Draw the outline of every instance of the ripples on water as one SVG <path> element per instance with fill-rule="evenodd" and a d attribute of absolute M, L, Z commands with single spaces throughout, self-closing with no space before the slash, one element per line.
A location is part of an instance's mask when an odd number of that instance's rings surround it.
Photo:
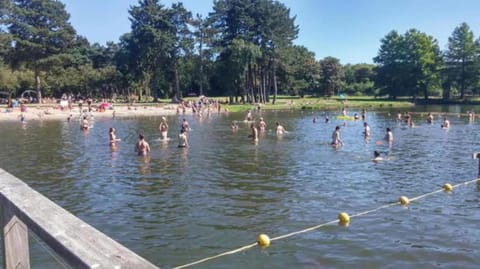
<path fill-rule="evenodd" d="M 231 120 L 241 120 L 244 114 L 216 115 L 200 120 L 187 115 L 192 129 L 190 136 L 191 149 L 180 149 L 175 146 L 181 117 L 168 117 L 170 142 L 159 141 L 159 117 L 117 120 L 99 119 L 88 133 L 80 132 L 78 123 L 54 121 L 32 122 L 23 127 L 16 123 L 1 123 L 0 163 L 2 167 L 82 219 L 163 268 L 183 264 L 253 242 L 259 233 L 266 233 L 273 237 L 336 219 L 338 212 L 356 213 L 396 201 L 400 195 L 412 197 L 435 190 L 446 182 L 454 184 L 472 179 L 477 175 L 477 161 L 471 160 L 471 153 L 479 149 L 478 122 L 470 123 L 465 119 L 451 118 L 452 127 L 449 131 L 440 130 L 438 121 L 435 125 L 422 124 L 423 118 L 414 117 L 417 127 L 407 128 L 386 113 L 369 112 L 368 121 L 372 131 L 372 141 L 365 142 L 362 137 L 363 123 L 349 121 L 341 131 L 345 146 L 335 151 L 328 145 L 335 125 L 344 123 L 333 119 L 328 125 L 322 121 L 323 112 L 270 112 L 263 115 L 268 125 L 268 131 L 262 134 L 258 145 L 252 144 L 247 137 L 249 126 L 240 122 L 240 130 L 234 133 L 229 128 Z M 316 231 L 277 241 L 267 250 L 253 250 L 212 261 L 196 268 L 343 268 L 351 265 L 360 268 L 427 268 L 442 267 L 475 268 L 478 264 L 480 233 L 478 229 L 480 195 L 474 184 L 454 190 L 452 194 L 440 193 L 411 204 L 408 208 L 392 207 L 352 220 L 350 227 L 327 226 Z M 137 157 L 133 151 L 138 132 L 144 132 L 152 150 L 150 158 Z M 385 127 L 392 127 L 395 141 L 392 147 L 375 144 L 383 138 Z M 117 135 L 122 140 L 113 152 L 108 145 L 108 130 L 115 126 Z M 33 266 L 46 268 L 52 265 L 33 248 Z M 273 131 L 275 121 L 281 121 L 289 133 L 278 139 Z M 379 150 L 390 157 L 389 161 L 375 163 L 371 161 L 373 150 Z M 315 114 L 320 120 L 315 124 L 311 121 Z"/>

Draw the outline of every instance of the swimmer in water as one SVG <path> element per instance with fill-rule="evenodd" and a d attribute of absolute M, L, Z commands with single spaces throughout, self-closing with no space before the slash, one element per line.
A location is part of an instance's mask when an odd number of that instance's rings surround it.
<path fill-rule="evenodd" d="M 184 118 L 183 118 L 181 126 L 181 130 L 182 129 L 186 131 L 189 131 L 190 127 L 189 129 L 189 125 L 186 119 Z"/>
<path fill-rule="evenodd" d="M 366 113 L 367 113 L 365 109 L 363 109 L 361 115 L 363 121 L 367 120 L 366 119 Z"/>
<path fill-rule="evenodd" d="M 232 123 L 231 127 L 233 131 L 237 131 L 239 127 L 238 126 L 236 123 L 237 122 L 232 122 Z"/>
<path fill-rule="evenodd" d="M 161 136 L 160 135 L 161 140 L 165 140 L 167 139 L 168 125 L 165 117 L 162 117 L 162 120 L 159 126 L 159 128 Z"/>
<path fill-rule="evenodd" d="M 81 124 L 81 128 L 83 131 L 87 131 L 89 128 L 89 123 L 87 119 L 87 116 L 84 116 Z"/>
<path fill-rule="evenodd" d="M 150 148 L 148 142 L 146 142 L 143 134 L 140 134 L 139 137 L 139 141 L 136 143 L 135 150 L 138 154 L 140 156 L 146 156 L 150 152 Z"/>
<path fill-rule="evenodd" d="M 287 132 L 283 126 L 278 123 L 280 122 L 276 122 L 276 134 L 278 135 L 282 135 L 286 133 L 287 133 Z"/>
<path fill-rule="evenodd" d="M 343 145 L 343 142 L 340 137 L 340 126 L 336 126 L 335 130 L 332 134 L 332 140 L 331 145 L 336 147 L 340 145 Z"/>
<path fill-rule="evenodd" d="M 388 143 L 392 143 L 393 141 L 393 134 L 390 128 L 386 128 L 386 132 L 385 139 Z"/>
<path fill-rule="evenodd" d="M 447 129 L 450 127 L 450 123 L 448 119 L 446 118 L 448 117 L 445 117 L 442 125 L 441 126 L 442 128 Z"/>
<path fill-rule="evenodd" d="M 380 156 L 380 152 L 376 151 L 374 151 L 374 156 L 373 161 L 376 162 L 381 161 L 384 159 Z"/>
<path fill-rule="evenodd" d="M 469 119 L 470 121 L 474 121 L 475 117 L 475 115 L 474 111 L 471 111 L 467 114 L 469 115 Z"/>
<path fill-rule="evenodd" d="M 371 133 L 370 128 L 367 122 L 364 122 L 364 135 L 365 139 L 368 139 L 369 138 Z"/>
<path fill-rule="evenodd" d="M 110 128 L 109 133 L 110 146 L 115 146 L 115 142 L 117 141 L 121 141 L 121 139 L 116 138 L 115 131 L 116 131 L 115 128 Z"/>
<path fill-rule="evenodd" d="M 252 121 L 253 119 L 251 111 L 250 110 L 247 114 L 246 119 L 246 121 Z"/>
<path fill-rule="evenodd" d="M 251 137 L 254 142 L 258 142 L 259 138 L 258 137 L 258 131 L 254 124 L 251 124 L 251 126 L 252 134 L 248 136 Z"/>
<path fill-rule="evenodd" d="M 261 132 L 264 132 L 266 129 L 267 125 L 262 116 L 261 118 L 260 116 L 259 120 L 260 120 L 258 125 Z"/>
<path fill-rule="evenodd" d="M 178 147 L 181 148 L 189 147 L 188 139 L 186 131 L 183 129 L 181 129 L 179 136 L 179 142 Z"/>
<path fill-rule="evenodd" d="M 428 122 L 426 123 L 432 124 L 434 120 L 434 118 L 432 114 L 430 113 L 428 113 L 426 121 Z"/>

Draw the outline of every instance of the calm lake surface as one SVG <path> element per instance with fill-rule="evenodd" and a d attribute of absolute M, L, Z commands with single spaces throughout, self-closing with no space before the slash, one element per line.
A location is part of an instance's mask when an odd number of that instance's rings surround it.
<path fill-rule="evenodd" d="M 255 146 L 247 137 L 250 132 L 247 123 L 239 122 L 240 129 L 233 133 L 229 126 L 233 120 L 243 121 L 245 114 L 213 114 L 200 119 L 190 115 L 185 116 L 192 129 L 189 135 L 191 148 L 177 149 L 177 137 L 182 116 L 168 116 L 170 142 L 159 141 L 159 117 L 115 119 L 97 119 L 89 133 L 80 132 L 78 122 L 55 121 L 29 122 L 24 126 L 17 122 L 0 122 L 0 166 L 91 225 L 162 268 L 171 268 L 255 242 L 258 234 L 265 233 L 274 237 L 334 220 L 341 211 L 353 214 L 394 202 L 402 195 L 412 198 L 441 188 L 444 183 L 455 184 L 477 178 L 479 160 L 472 160 L 472 153 L 480 150 L 480 118 L 471 123 L 467 117 L 449 116 L 452 128 L 442 131 L 440 117 L 436 116 L 434 125 L 425 124 L 426 115 L 414 114 L 415 128 L 409 128 L 396 120 L 396 111 L 367 111 L 367 121 L 371 127 L 372 139 L 366 142 L 363 137 L 363 121 L 350 121 L 340 130 L 345 146 L 335 150 L 329 145 L 334 127 L 344 123 L 335 118 L 335 112 L 327 112 L 331 121 L 325 125 L 323 111 L 263 112 L 268 131 L 261 134 L 259 143 Z M 331 224 L 314 231 L 272 242 L 272 246 L 263 250 L 256 248 L 207 262 L 192 268 L 476 268 L 480 263 L 480 191 L 476 183 L 454 189 L 453 193 L 438 193 L 412 203 L 407 207 L 395 206 L 352 219 L 349 228 Z M 32 268 L 63 268 L 31 237 Z M 150 158 L 137 157 L 133 150 L 139 132 L 144 132 L 152 150 Z M 466 112 L 464 107 L 416 107 L 416 111 Z M 391 147 L 374 143 L 384 137 L 386 127 L 393 128 L 394 142 Z M 115 126 L 120 143 L 113 152 L 108 143 L 108 130 Z M 290 133 L 278 138 L 273 130 L 276 121 L 280 121 Z M 375 149 L 390 159 L 377 163 L 371 161 Z M 320 119 L 316 124 L 312 122 L 314 115 Z"/>

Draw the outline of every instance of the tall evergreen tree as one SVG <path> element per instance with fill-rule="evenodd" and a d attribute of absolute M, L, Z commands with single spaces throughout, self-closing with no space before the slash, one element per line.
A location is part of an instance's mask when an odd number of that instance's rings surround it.
<path fill-rule="evenodd" d="M 8 12 L 5 20 L 7 28 L 13 39 L 9 54 L 10 63 L 14 66 L 18 66 L 23 63 L 34 71 L 36 88 L 39 102 L 41 102 L 42 95 L 41 90 L 40 71 L 47 70 L 52 66 L 52 62 L 58 62 L 58 57 L 67 52 L 75 38 L 75 31 L 68 21 L 70 15 L 66 12 L 64 4 L 59 1 L 51 0 L 11 0 L 8 6 Z"/>
<path fill-rule="evenodd" d="M 290 10 L 281 3 L 270 0 L 220 0 L 214 2 L 214 11 L 209 18 L 210 25 L 217 30 L 214 44 L 221 49 L 219 55 L 219 60 L 224 62 L 232 61 L 226 57 L 231 57 L 238 54 L 233 54 L 228 51 L 234 39 L 240 39 L 259 47 L 263 57 L 253 64 L 248 67 L 247 77 L 245 87 L 250 87 L 254 89 L 253 94 L 248 94 L 247 101 L 253 101 L 264 102 L 268 101 L 268 94 L 272 91 L 275 95 L 277 91 L 277 77 L 276 72 L 279 58 L 278 54 L 280 49 L 291 46 L 298 33 L 298 28 L 294 23 L 295 18 L 290 17 Z M 241 92 L 253 93 L 247 89 Z M 220 66 L 227 66 L 223 64 Z"/>
<path fill-rule="evenodd" d="M 476 84 L 477 80 L 475 74 L 477 69 L 475 66 L 475 59 L 477 52 L 473 33 L 467 23 L 463 23 L 457 27 L 456 27 L 448 41 L 448 49 L 445 54 L 447 74 L 451 77 L 450 81 L 456 84 L 460 90 L 460 98 L 463 99 L 465 95 L 465 91 L 468 89 L 472 89 Z"/>
<path fill-rule="evenodd" d="M 399 96 L 404 95 L 407 88 L 404 84 L 406 80 L 405 79 L 407 73 L 406 68 L 404 51 L 403 47 L 404 43 L 403 38 L 397 31 L 390 31 L 381 41 L 381 45 L 377 56 L 373 59 L 377 66 L 377 76 L 375 80 L 375 84 L 380 90 L 380 94 L 389 96 L 394 99 Z"/>
<path fill-rule="evenodd" d="M 140 0 L 137 6 L 132 6 L 129 12 L 132 30 L 130 34 L 123 37 L 124 52 L 128 53 L 129 63 L 129 71 L 134 72 L 134 76 L 139 83 L 139 87 L 134 87 L 140 90 L 138 92 L 140 99 L 143 93 L 149 95 L 153 91 L 155 98 L 158 96 L 158 89 L 161 84 L 166 82 L 168 73 L 166 71 L 169 63 L 170 53 L 174 47 L 175 40 L 170 31 L 172 27 L 167 9 L 156 0 Z M 165 90 L 162 94 L 166 95 Z"/>
<path fill-rule="evenodd" d="M 182 57 L 186 58 L 190 56 L 193 52 L 194 43 L 193 34 L 190 30 L 190 26 L 193 20 L 191 12 L 186 10 L 181 3 L 177 4 L 173 4 L 169 11 L 170 25 L 170 33 L 174 42 L 170 52 L 170 58 L 172 63 L 174 78 L 174 82 L 175 96 L 182 97 L 182 93 L 180 90 L 179 67 L 180 60 Z"/>

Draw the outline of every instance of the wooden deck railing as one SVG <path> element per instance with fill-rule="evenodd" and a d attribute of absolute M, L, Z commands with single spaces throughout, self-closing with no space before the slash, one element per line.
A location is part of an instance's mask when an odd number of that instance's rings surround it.
<path fill-rule="evenodd" d="M 25 183 L 2 169 L 0 169 L 0 192 L 1 222 L 3 229 L 3 256 L 5 269 L 22 268 L 30 268 L 28 236 L 29 229 L 44 242 L 67 264 L 74 268 L 139 268 L 144 269 L 157 267 L 91 226 L 84 222 L 33 189 Z"/>

